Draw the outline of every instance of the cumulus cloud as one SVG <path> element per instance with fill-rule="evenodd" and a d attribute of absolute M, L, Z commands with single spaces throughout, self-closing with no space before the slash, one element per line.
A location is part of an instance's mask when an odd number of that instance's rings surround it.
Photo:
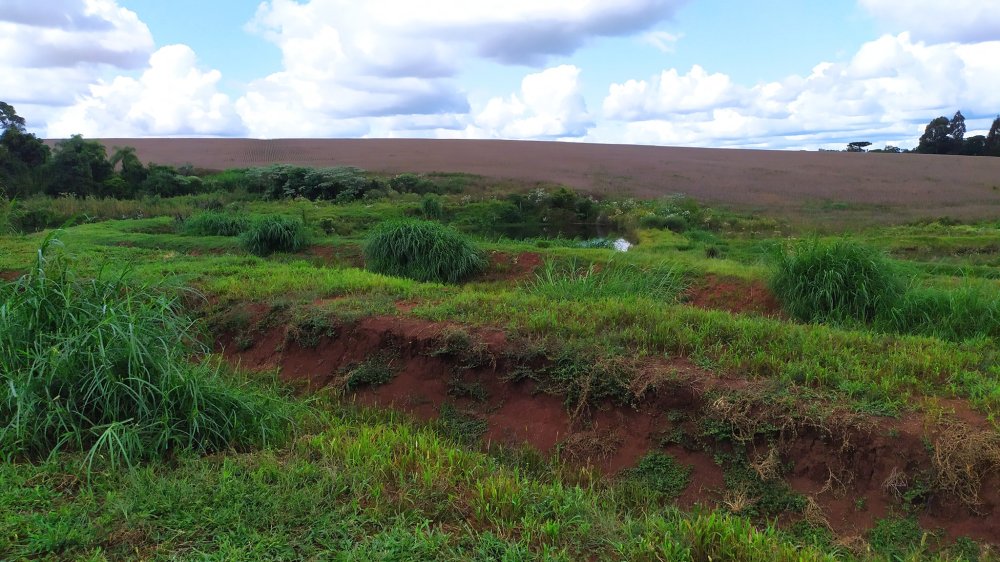
<path fill-rule="evenodd" d="M 727 75 L 711 74 L 697 66 L 684 75 L 670 69 L 651 79 L 612 84 L 603 105 L 605 117 L 616 121 L 592 132 L 590 140 L 606 140 L 610 137 L 626 142 L 689 145 L 712 145 L 786 148 L 834 146 L 854 140 L 913 145 L 927 121 L 940 114 L 950 115 L 958 108 L 971 118 L 970 129 L 976 126 L 975 118 L 991 116 L 1000 108 L 1000 41 L 971 44 L 925 44 L 905 34 L 886 36 L 863 45 L 849 62 L 818 64 L 807 77 L 791 76 L 782 81 L 751 86 L 735 85 Z"/>
<path fill-rule="evenodd" d="M 466 128 L 460 136 L 517 139 L 553 139 L 582 137 L 593 124 L 581 92 L 580 69 L 572 65 L 561 65 L 527 75 L 522 81 L 520 91 L 507 97 L 496 97 L 489 100 L 473 119 L 474 123 Z"/>
<path fill-rule="evenodd" d="M 86 93 L 90 84 L 107 73 L 133 69 L 142 66 L 153 50 L 153 40 L 150 31 L 134 12 L 120 7 L 112 0 L 2 0 L 0 11 L 0 87 L 4 100 L 16 106 L 20 114 L 26 117 L 31 128 L 36 128 L 60 108 L 73 103 L 77 96 Z"/>
<path fill-rule="evenodd" d="M 263 1 L 249 27 L 281 48 L 284 70 L 253 82 L 236 106 L 254 136 L 310 136 L 354 133 L 371 134 L 398 116 L 453 116 L 470 111 L 467 96 L 455 78 L 464 64 L 479 57 L 504 63 L 537 65 L 554 55 L 569 54 L 595 37 L 621 35 L 643 30 L 670 16 L 675 8 L 686 0 L 627 0 L 611 3 L 598 0 L 518 0 L 470 2 L 439 0 L 418 3 L 389 0 L 354 2 L 346 0 L 313 0 L 303 3 L 287 0 Z M 376 125 L 366 129 L 358 119 L 367 118 Z M 436 118 L 438 122 L 455 122 L 451 117 Z"/>
<path fill-rule="evenodd" d="M 859 0 L 860 5 L 876 17 L 892 27 L 894 32 L 909 31 L 915 39 L 931 42 L 955 42 L 970 43 L 1000 40 L 1000 7 L 995 0 L 952 0 L 948 2 L 942 2 L 938 0 L 909 0 L 905 2 L 894 0 Z"/>
<path fill-rule="evenodd" d="M 196 54 L 187 45 L 169 45 L 158 50 L 150 57 L 148 67 L 138 79 L 120 76 L 109 82 L 99 82 L 89 87 L 91 92 L 55 116 L 48 128 L 47 135 L 53 138 L 63 138 L 77 133 L 92 137 L 176 136 L 224 135 L 239 136 L 246 132 L 228 97 L 216 89 L 222 74 L 217 70 L 202 70 L 198 68 Z"/>

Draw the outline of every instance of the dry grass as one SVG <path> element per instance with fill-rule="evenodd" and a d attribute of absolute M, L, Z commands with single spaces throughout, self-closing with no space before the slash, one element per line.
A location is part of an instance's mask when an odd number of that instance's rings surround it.
<path fill-rule="evenodd" d="M 959 422 L 943 427 L 938 433 L 931 458 L 934 471 L 933 485 L 937 489 L 958 498 L 969 507 L 981 505 L 980 492 L 984 478 L 1000 470 L 1000 435 L 993 431 L 979 430 Z"/>
<path fill-rule="evenodd" d="M 902 501 L 906 491 L 910 485 L 909 477 L 902 471 L 894 467 L 889 475 L 882 484 L 882 489 L 885 493 L 894 497 L 898 500 Z"/>
<path fill-rule="evenodd" d="M 749 463 L 750 468 L 757 474 L 762 481 L 772 480 L 780 477 L 782 468 L 780 456 L 777 447 L 771 446 L 767 452 Z"/>

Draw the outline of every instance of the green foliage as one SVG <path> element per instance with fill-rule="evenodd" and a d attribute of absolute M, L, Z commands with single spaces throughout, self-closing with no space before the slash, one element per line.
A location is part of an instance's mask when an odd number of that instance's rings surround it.
<path fill-rule="evenodd" d="M 374 186 L 361 169 L 352 167 L 312 168 L 282 164 L 276 164 L 263 168 L 251 168 L 243 172 L 245 187 L 250 193 L 260 193 L 269 199 L 276 200 L 302 197 L 311 200 L 327 200 L 341 202 L 348 202 L 362 198 L 367 190 Z"/>
<path fill-rule="evenodd" d="M 75 135 L 69 139 L 57 143 L 52 158 L 46 165 L 49 177 L 46 192 L 49 195 L 69 194 L 78 197 L 102 194 L 102 183 L 114 176 L 114 169 L 108 159 L 105 147 L 97 141 L 87 141 L 80 135 Z"/>
<path fill-rule="evenodd" d="M 993 286 L 967 281 L 958 287 L 946 288 L 913 286 L 907 290 L 891 309 L 882 311 L 875 325 L 882 330 L 941 338 L 946 340 L 959 341 L 979 337 L 990 337 L 1000 341 L 1000 295 Z"/>
<path fill-rule="evenodd" d="M 431 281 L 455 283 L 481 273 L 488 263 L 484 253 L 454 229 L 434 222 L 411 220 L 395 220 L 383 222 L 371 230 L 365 242 L 364 251 L 366 266 L 369 270 L 386 275 L 405 277 L 420 281 Z"/>
<path fill-rule="evenodd" d="M 868 539 L 872 549 L 876 553 L 890 560 L 906 560 L 915 555 L 919 555 L 924 549 L 925 535 L 915 518 L 902 518 L 890 517 L 876 522 L 875 526 L 869 533 Z"/>
<path fill-rule="evenodd" d="M 135 284 L 125 275 L 103 275 L 88 280 L 77 278 L 62 256 L 52 256 L 51 237 L 39 250 L 31 272 L 13 284 L 0 284 L 0 451 L 6 460 L 23 456 L 37 459 L 58 450 L 88 450 L 87 460 L 106 459 L 113 465 L 164 456 L 181 450 L 212 451 L 268 445 L 282 441 L 289 431 L 291 406 L 274 395 L 225 381 L 216 367 L 195 361 L 196 354 L 204 351 L 194 338 L 191 321 L 182 314 L 180 298 L 157 288 Z"/>
<path fill-rule="evenodd" d="M 254 219 L 246 229 L 239 235 L 240 243 L 247 251 L 260 256 L 266 256 L 276 252 L 295 252 L 300 250 L 308 244 L 309 238 L 307 231 L 301 220 L 281 215 L 266 215 Z"/>
<path fill-rule="evenodd" d="M 173 197 L 196 194 L 202 192 L 204 188 L 202 180 L 195 176 L 185 175 L 173 167 L 151 164 L 145 178 L 141 184 L 140 189 L 144 194 L 163 197 Z"/>
<path fill-rule="evenodd" d="M 686 281 L 674 268 L 662 266 L 644 267 L 612 261 L 605 264 L 591 263 L 584 268 L 574 259 L 567 262 L 559 262 L 550 259 L 545 261 L 543 266 L 534 279 L 524 285 L 525 291 L 558 300 L 578 300 L 604 298 L 644 297 L 663 302 L 676 302 L 686 286 Z"/>
<path fill-rule="evenodd" d="M 486 420 L 460 412 L 451 402 L 445 402 L 440 408 L 437 426 L 443 434 L 461 444 L 471 445 L 479 441 L 486 432 L 488 427 Z"/>
<path fill-rule="evenodd" d="M 440 219 L 443 217 L 444 213 L 440 198 L 432 194 L 429 194 L 424 196 L 421 203 L 421 211 L 424 217 L 429 220 L 434 219 Z"/>
<path fill-rule="evenodd" d="M 643 457 L 636 466 L 626 472 L 626 476 L 642 483 L 652 490 L 669 498 L 676 498 L 685 490 L 689 483 L 692 467 L 683 465 L 671 456 L 667 454 L 658 452 L 652 452 Z"/>
<path fill-rule="evenodd" d="M 251 217 L 241 213 L 209 211 L 192 215 L 185 220 L 182 225 L 182 232 L 189 235 L 200 236 L 239 236 L 251 226 Z"/>
<path fill-rule="evenodd" d="M 392 355 L 385 353 L 379 353 L 372 356 L 348 370 L 346 383 L 349 390 L 355 390 L 362 387 L 383 385 L 391 381 L 396 374 L 391 365 L 392 359 Z"/>
<path fill-rule="evenodd" d="M 799 242 L 790 252 L 783 248 L 777 252 L 770 284 L 773 291 L 781 301 L 786 311 L 797 319 L 809 322 L 871 322 L 878 315 L 894 306 L 904 289 L 904 281 L 896 266 L 880 251 L 848 239 L 829 241 L 813 239 Z"/>

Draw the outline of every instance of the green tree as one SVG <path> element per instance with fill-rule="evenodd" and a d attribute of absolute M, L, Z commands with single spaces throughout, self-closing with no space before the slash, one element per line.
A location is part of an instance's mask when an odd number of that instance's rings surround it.
<path fill-rule="evenodd" d="M 5 128 L 0 136 L 0 186 L 3 195 L 9 198 L 23 197 L 40 190 L 42 177 L 40 169 L 48 160 L 50 153 L 49 148 L 33 134 L 24 132 L 23 121 L 13 113 L 13 109 L 7 104 L 0 102 L 1 119 L 6 123 L 13 123 Z"/>
<path fill-rule="evenodd" d="M 80 135 L 75 135 L 69 139 L 58 142 L 48 167 L 50 182 L 45 191 L 50 195 L 70 194 L 80 197 L 103 194 L 102 184 L 114 176 L 114 169 L 108 160 L 105 147 L 97 141 L 87 141 Z"/>
<path fill-rule="evenodd" d="M 865 148 L 871 145 L 873 143 L 866 141 L 856 141 L 854 142 L 848 143 L 846 150 L 848 152 L 865 152 Z"/>
<path fill-rule="evenodd" d="M 0 131 L 5 131 L 9 129 L 15 129 L 21 132 L 25 130 L 26 123 L 24 118 L 17 115 L 15 108 L 6 102 L 0 101 Z"/>
<path fill-rule="evenodd" d="M 132 193 L 138 191 L 143 182 L 147 179 L 149 172 L 137 156 L 135 147 L 115 147 L 112 155 L 109 161 L 113 167 L 117 170 L 120 177 L 125 183 Z"/>
<path fill-rule="evenodd" d="M 953 150 L 957 150 L 961 145 L 967 130 L 966 127 L 965 118 L 960 111 L 957 111 L 949 123 L 949 130 L 948 135 L 952 141 Z"/>
<path fill-rule="evenodd" d="M 996 156 L 1000 156 L 1000 115 L 998 115 L 992 124 L 986 139 L 986 151 L 988 155 Z"/>

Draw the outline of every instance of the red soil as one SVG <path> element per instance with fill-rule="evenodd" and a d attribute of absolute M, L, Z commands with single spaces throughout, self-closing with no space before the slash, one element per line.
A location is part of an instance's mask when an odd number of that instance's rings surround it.
<path fill-rule="evenodd" d="M 490 265 L 485 274 L 479 278 L 486 281 L 519 280 L 530 278 L 536 269 L 542 265 L 544 259 L 537 253 L 529 252 L 518 254 L 512 254 L 498 251 L 494 251 L 489 254 Z"/>
<path fill-rule="evenodd" d="M 894 207 L 890 218 L 898 219 L 944 215 L 960 218 L 994 218 L 1000 206 L 1000 159 L 908 154 L 865 154 L 664 147 L 547 142 L 472 140 L 367 139 L 294 139 L 272 140 L 230 139 L 104 139 L 105 146 L 134 146 L 141 160 L 167 164 L 189 164 L 206 169 L 257 166 L 279 162 L 315 166 L 352 165 L 379 172 L 462 172 L 525 183 L 552 182 L 595 193 L 656 197 L 680 192 L 710 203 L 765 210 L 777 214 L 796 212 L 809 202 L 834 201 L 853 205 Z"/>
<path fill-rule="evenodd" d="M 735 313 L 755 313 L 771 317 L 778 317 L 782 315 L 781 305 L 765 284 L 760 281 L 749 281 L 737 278 L 708 275 L 699 280 L 687 290 L 684 296 L 685 302 L 701 308 L 723 310 Z"/>
<path fill-rule="evenodd" d="M 703 399 L 709 390 L 752 390 L 758 383 L 737 379 L 722 379 L 680 359 L 653 361 L 642 371 L 651 383 L 636 408 L 606 403 L 571 417 L 561 397 L 541 393 L 531 381 L 510 382 L 505 379 L 508 368 L 505 352 L 514 349 L 503 331 L 464 329 L 473 342 L 480 342 L 478 367 L 461 368 L 468 358 L 459 353 L 442 351 L 442 340 L 458 326 L 399 317 L 372 317 L 338 329 L 334 338 L 323 337 L 313 350 L 287 340 L 283 326 L 258 331 L 250 349 L 236 350 L 233 335 L 224 335 L 218 344 L 228 361 L 248 369 L 281 368 L 281 378 L 315 389 L 343 382 L 343 370 L 383 350 L 393 350 L 395 377 L 386 385 L 358 390 L 353 397 L 361 404 L 399 409 L 426 420 L 436 418 L 445 402 L 487 422 L 486 442 L 510 445 L 527 444 L 547 454 L 559 450 L 563 459 L 613 473 L 634 466 L 643 455 L 659 448 L 662 437 L 677 427 L 690 436 L 699 433 L 694 420 L 715 406 Z M 899 420 L 878 418 L 874 423 L 847 423 L 853 415 L 845 409 L 842 415 L 791 430 L 782 440 L 781 463 L 793 465 L 786 478 L 793 489 L 816 500 L 834 532 L 846 537 L 862 535 L 878 519 L 901 511 L 898 501 L 883 486 L 896 469 L 909 475 L 930 474 L 931 462 L 924 442 L 946 437 L 925 429 L 923 420 L 913 416 Z M 1000 474 L 994 471 L 983 479 L 980 504 L 975 511 L 939 493 L 931 497 L 920 518 L 926 529 L 942 529 L 949 538 L 964 536 L 991 543 L 1000 543 Z M 694 468 L 690 484 L 679 500 L 680 506 L 721 503 L 726 492 L 721 469 L 707 452 L 670 445 L 666 450 L 679 461 Z M 952 417 L 984 430 L 992 430 L 987 421 L 960 401 L 941 401 L 940 406 L 954 410 Z M 448 392 L 456 382 L 485 389 L 486 399 L 480 402 L 469 397 L 455 397 Z M 249 311 L 256 320 L 266 316 L 266 308 L 259 305 Z M 750 451 L 768 451 L 768 442 L 750 443 Z M 683 412 L 680 422 L 670 413 Z"/>
<path fill-rule="evenodd" d="M 24 273 L 20 271 L 14 270 L 0 270 L 0 280 L 9 281 L 14 281 L 21 277 Z"/>

